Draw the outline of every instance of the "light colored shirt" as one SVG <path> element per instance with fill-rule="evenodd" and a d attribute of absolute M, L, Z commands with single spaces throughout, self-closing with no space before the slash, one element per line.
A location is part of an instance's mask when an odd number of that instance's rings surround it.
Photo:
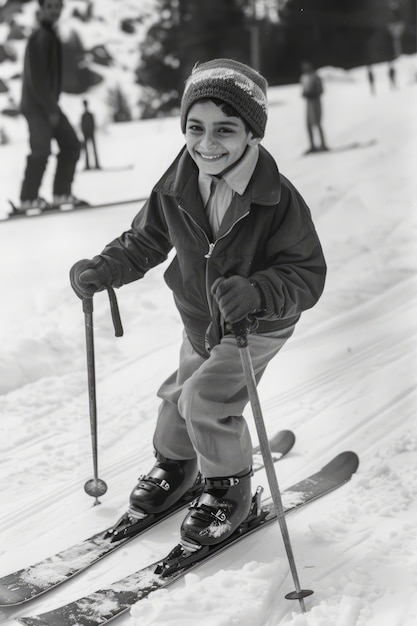
<path fill-rule="evenodd" d="M 255 169 L 258 160 L 259 152 L 258 145 L 248 147 L 242 159 L 232 168 L 221 177 L 211 176 L 200 171 L 198 181 L 199 188 L 202 199 L 213 234 L 217 236 L 223 219 L 235 193 L 242 195 L 245 191 Z"/>

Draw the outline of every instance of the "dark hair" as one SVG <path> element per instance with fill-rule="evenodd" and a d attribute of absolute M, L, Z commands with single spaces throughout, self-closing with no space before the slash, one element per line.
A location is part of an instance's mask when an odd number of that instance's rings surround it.
<path fill-rule="evenodd" d="M 221 109 L 224 114 L 228 117 L 236 117 L 240 119 L 243 123 L 247 131 L 252 133 L 255 136 L 254 130 L 250 127 L 246 120 L 241 116 L 233 106 L 226 102 L 222 100 L 217 98 L 213 98 L 209 97 L 210 98 L 205 98 L 200 100 L 201 102 L 205 102 L 209 101 L 212 102 Z"/>

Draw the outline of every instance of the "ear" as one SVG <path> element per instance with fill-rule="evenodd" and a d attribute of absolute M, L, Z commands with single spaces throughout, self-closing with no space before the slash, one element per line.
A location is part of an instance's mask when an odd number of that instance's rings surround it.
<path fill-rule="evenodd" d="M 250 146 L 254 146 L 258 145 L 261 141 L 261 138 L 259 137 L 255 137 L 253 133 L 251 132 L 249 132 L 247 143 Z"/>

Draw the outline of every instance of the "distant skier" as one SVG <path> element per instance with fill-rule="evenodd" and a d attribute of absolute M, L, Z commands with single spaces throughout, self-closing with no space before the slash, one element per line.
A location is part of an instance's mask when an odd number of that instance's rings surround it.
<path fill-rule="evenodd" d="M 306 101 L 306 118 L 308 135 L 310 144 L 310 148 L 306 152 L 306 154 L 313 153 L 319 151 L 328 151 L 321 123 L 322 115 L 321 96 L 323 92 L 323 88 L 322 81 L 310 62 L 306 62 L 302 64 L 302 72 L 300 81 L 302 89 L 302 95 Z M 319 135 L 320 143 L 318 147 L 316 147 L 314 138 L 315 130 L 317 130 Z"/>
<path fill-rule="evenodd" d="M 76 262 L 70 273 L 72 287 L 79 298 L 88 298 L 109 286 L 118 287 L 142 278 L 146 272 L 164 261 L 173 247 L 177 253 L 164 275 L 184 324 L 179 367 L 160 387 L 157 395 L 162 399 L 153 440 L 156 462 L 148 474 L 141 477 L 130 498 L 130 516 L 133 521 L 165 510 L 178 501 L 194 484 L 199 470 L 205 480 L 204 491 L 185 518 L 181 529 L 182 541 L 189 546 L 218 543 L 230 536 L 249 513 L 251 502 L 252 446 L 249 429 L 242 413 L 249 400 L 238 347 L 230 325 L 249 316 L 252 323 L 249 346 L 256 376 L 259 382 L 267 365 L 291 336 L 303 311 L 315 305 L 323 290 L 326 270 L 322 249 L 306 203 L 292 184 L 279 172 L 272 156 L 260 145 L 267 121 L 267 82 L 259 73 L 247 66 L 229 59 L 216 59 L 196 66 L 186 83 L 181 106 L 181 126 L 186 145 L 155 186 L 148 200 L 135 218 L 130 229 L 105 247 L 100 255 Z"/>
<path fill-rule="evenodd" d="M 95 139 L 95 119 L 88 107 L 88 102 L 85 98 L 83 101 L 84 109 L 81 119 L 81 129 L 83 136 L 83 147 L 85 155 L 85 169 L 90 170 L 89 149 L 89 143 L 92 146 L 94 155 L 95 169 L 100 169 L 100 168 Z"/>
<path fill-rule="evenodd" d="M 53 185 L 53 205 L 76 204 L 82 203 L 73 196 L 71 190 L 76 164 L 80 154 L 80 143 L 74 130 L 59 106 L 58 102 L 61 90 L 62 68 L 62 48 L 60 40 L 55 30 L 55 24 L 59 20 L 63 6 L 63 0 L 38 0 L 40 7 L 38 16 L 39 25 L 30 36 L 27 44 L 24 61 L 22 88 L 21 111 L 28 122 L 30 148 L 20 194 L 20 209 L 24 211 L 28 209 L 45 209 L 49 204 L 39 196 L 39 190 L 50 153 L 52 138 L 56 141 L 59 147 L 56 170 Z"/>
<path fill-rule="evenodd" d="M 372 94 L 375 95 L 376 91 L 375 86 L 375 79 L 373 71 L 371 66 L 368 66 L 367 69 L 367 75 L 370 88 Z"/>
<path fill-rule="evenodd" d="M 391 89 L 396 89 L 397 85 L 396 80 L 396 70 L 393 64 L 391 63 L 390 62 L 388 69 L 388 76 L 389 82 Z"/>

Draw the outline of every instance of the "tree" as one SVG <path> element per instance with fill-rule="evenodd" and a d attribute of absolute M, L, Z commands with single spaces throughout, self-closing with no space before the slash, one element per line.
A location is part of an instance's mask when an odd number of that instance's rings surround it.
<path fill-rule="evenodd" d="M 119 86 L 109 90 L 107 99 L 111 112 L 113 122 L 126 122 L 132 120 L 132 116 L 130 107 L 128 101 L 126 97 Z"/>
<path fill-rule="evenodd" d="M 249 36 L 244 10 L 245 0 L 217 0 L 214 7 L 212 0 L 158 0 L 159 21 L 150 26 L 142 47 L 140 64 L 136 72 L 137 82 L 144 87 L 140 101 L 141 117 L 152 117 L 173 112 L 178 108 L 185 80 L 196 62 L 202 62 L 217 57 L 231 57 L 243 62 L 249 62 Z"/>

